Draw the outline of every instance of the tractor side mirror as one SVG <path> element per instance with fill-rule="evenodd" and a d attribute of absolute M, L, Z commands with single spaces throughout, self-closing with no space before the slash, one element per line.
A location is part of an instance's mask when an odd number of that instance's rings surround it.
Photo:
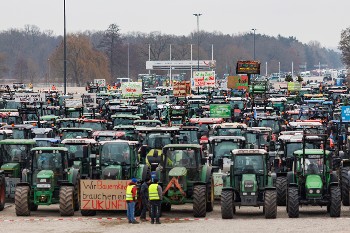
<path fill-rule="evenodd" d="M 223 158 L 219 158 L 218 160 L 218 164 L 220 169 L 223 169 Z"/>

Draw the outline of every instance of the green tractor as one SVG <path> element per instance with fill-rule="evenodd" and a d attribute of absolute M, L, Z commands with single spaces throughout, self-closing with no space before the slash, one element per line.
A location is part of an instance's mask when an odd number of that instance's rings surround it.
<path fill-rule="evenodd" d="M 188 203 L 193 203 L 193 213 L 194 217 L 205 217 L 207 212 L 213 211 L 214 199 L 214 189 L 213 180 L 211 174 L 212 167 L 207 163 L 207 159 L 202 154 L 201 146 L 197 144 L 168 144 L 163 149 L 164 158 L 162 162 L 162 166 L 157 169 L 158 174 L 163 187 L 163 193 L 162 210 L 170 210 L 172 205 L 178 205 Z"/>
<path fill-rule="evenodd" d="M 22 171 L 27 165 L 29 157 L 27 156 L 30 154 L 30 150 L 36 146 L 36 141 L 31 139 L 6 139 L 0 141 L 0 161 L 1 169 L 4 173 L 6 181 L 6 198 L 15 198 L 15 188 L 17 183 L 21 181 Z"/>
<path fill-rule="evenodd" d="M 36 147 L 31 150 L 31 159 L 29 163 L 28 168 L 23 170 L 22 175 L 22 181 L 17 184 L 15 194 L 15 208 L 17 216 L 29 216 L 31 211 L 36 211 L 39 205 L 44 205 L 59 204 L 59 211 L 62 216 L 73 216 L 75 211 L 79 210 L 80 175 L 79 170 L 71 167 L 72 163 L 68 158 L 68 149 L 64 147 Z"/>
<path fill-rule="evenodd" d="M 150 178 L 150 171 L 147 165 L 140 163 L 138 153 L 138 141 L 114 140 L 116 141 L 104 141 L 100 142 L 99 150 L 97 153 L 97 157 L 96 166 L 93 172 L 94 176 L 94 179 L 111 180 L 129 180 L 132 178 L 136 178 L 139 180 L 145 180 L 147 177 Z M 92 216 L 96 215 L 96 210 L 90 209 L 82 209 L 80 213 L 84 216 Z M 135 215 L 139 215 L 141 211 L 141 206 L 139 201 L 135 208 Z"/>
<path fill-rule="evenodd" d="M 336 171 L 332 171 L 331 166 L 331 152 L 323 149 L 305 149 L 305 145 L 302 150 L 298 150 L 294 152 L 294 156 L 293 171 L 288 172 L 287 177 L 288 181 L 287 198 L 287 210 L 289 218 L 295 218 L 299 217 L 299 206 L 301 205 L 326 206 L 331 217 L 339 217 L 341 212 L 341 192 Z"/>
<path fill-rule="evenodd" d="M 267 164 L 268 162 L 268 154 L 266 150 L 260 149 L 236 149 L 231 151 L 231 158 L 230 173 L 223 177 L 224 186 L 221 193 L 221 213 L 223 219 L 232 219 L 236 211 L 236 207 L 247 206 L 251 206 L 258 207 L 263 206 L 263 211 L 265 215 L 265 218 L 276 218 L 277 214 L 277 196 L 276 189 L 273 185 L 273 179 L 268 174 Z M 219 159 L 220 167 L 223 168 L 223 159 Z"/>

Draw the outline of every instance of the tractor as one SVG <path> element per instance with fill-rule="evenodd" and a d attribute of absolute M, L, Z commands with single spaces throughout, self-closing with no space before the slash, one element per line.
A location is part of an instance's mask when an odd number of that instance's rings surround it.
<path fill-rule="evenodd" d="M 179 205 L 187 203 L 193 203 L 193 213 L 194 217 L 205 217 L 207 212 L 213 211 L 214 199 L 214 189 L 213 180 L 211 174 L 212 167 L 207 163 L 207 159 L 202 154 L 201 146 L 197 144 L 170 144 L 163 147 L 163 154 L 164 158 L 161 165 L 157 170 L 163 189 L 162 210 L 170 210 L 172 205 Z"/>
<path fill-rule="evenodd" d="M 299 206 L 301 205 L 326 206 L 331 217 L 339 217 L 341 212 L 341 192 L 336 171 L 332 171 L 331 163 L 332 155 L 330 151 L 322 149 L 306 149 L 306 144 L 308 137 L 316 135 L 308 135 L 304 134 L 303 137 L 303 148 L 294 152 L 293 170 L 287 173 L 288 186 L 287 193 L 287 210 L 289 218 L 295 218 L 299 217 Z M 324 146 L 326 137 L 322 138 L 323 135 L 317 135 Z"/>
<path fill-rule="evenodd" d="M 1 169 L 4 173 L 6 181 L 6 197 L 10 198 L 14 198 L 15 194 L 15 189 L 16 185 L 21 179 L 22 170 L 26 167 L 29 159 L 30 150 L 36 146 L 36 142 L 31 139 L 6 139 L 0 141 L 0 163 Z"/>
<path fill-rule="evenodd" d="M 260 149 L 236 149 L 231 151 L 231 161 L 230 170 L 223 178 L 224 186 L 221 193 L 221 213 L 223 219 L 232 219 L 236 211 L 236 207 L 249 206 L 259 207 L 263 205 L 263 211 L 265 215 L 265 218 L 276 218 L 277 214 L 277 196 L 276 189 L 273 185 L 273 181 L 272 177 L 268 175 L 267 162 L 268 164 L 268 154 L 266 150 Z M 219 162 L 221 170 L 223 168 L 224 162 L 221 158 Z"/>
<path fill-rule="evenodd" d="M 43 205 L 47 206 L 53 204 L 59 204 L 59 211 L 62 216 L 73 216 L 75 211 L 79 210 L 80 171 L 72 167 L 72 161 L 69 161 L 68 156 L 68 149 L 64 147 L 36 147 L 31 150 L 31 158 L 27 168 L 22 171 L 22 179 L 20 183 L 17 183 L 15 194 L 15 210 L 17 216 L 29 216 L 32 211 L 36 211 L 39 205 Z"/>

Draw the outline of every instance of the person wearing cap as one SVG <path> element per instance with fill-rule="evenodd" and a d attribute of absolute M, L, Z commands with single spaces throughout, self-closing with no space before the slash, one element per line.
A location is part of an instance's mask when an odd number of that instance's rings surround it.
<path fill-rule="evenodd" d="M 126 191 L 127 212 L 128 223 L 137 224 L 140 223 L 136 221 L 135 216 L 135 207 L 137 199 L 137 185 L 136 187 L 137 180 L 136 178 L 132 178 L 131 182 L 128 185 Z"/>
<path fill-rule="evenodd" d="M 156 224 L 161 224 L 159 219 L 160 217 L 160 210 L 162 198 L 162 188 L 158 183 L 158 179 L 154 177 L 153 182 L 149 187 L 148 189 L 149 193 L 149 199 L 151 207 L 151 224 L 154 224 L 155 222 L 156 219 Z"/>
<path fill-rule="evenodd" d="M 151 180 L 148 178 L 147 177 L 141 186 L 141 190 L 140 193 L 142 200 L 142 209 L 140 217 L 141 222 L 142 221 L 148 221 L 148 219 L 146 219 L 146 214 L 148 207 L 149 200 L 148 202 L 149 196 L 148 190 Z"/>

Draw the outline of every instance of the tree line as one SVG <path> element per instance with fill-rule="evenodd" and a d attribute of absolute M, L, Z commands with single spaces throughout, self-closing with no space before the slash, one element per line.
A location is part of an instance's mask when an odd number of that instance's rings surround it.
<path fill-rule="evenodd" d="M 227 74 L 235 74 L 236 62 L 240 60 L 253 60 L 254 38 L 252 33 L 230 35 L 217 32 L 210 32 L 202 31 L 180 36 L 153 32 L 149 33 L 135 32 L 123 34 L 118 24 L 112 24 L 104 31 L 88 31 L 67 34 L 67 79 L 69 84 L 82 85 L 96 78 L 105 78 L 109 82 L 115 82 L 117 77 L 129 77 L 135 80 L 138 74 L 148 73 L 145 66 L 147 60 L 169 60 L 171 44 L 171 60 L 190 60 L 192 44 L 192 57 L 195 61 L 198 55 L 200 60 L 210 60 L 212 55 L 212 45 L 214 49 L 214 60 L 216 60 L 216 73 L 220 76 Z M 11 29 L 0 32 L 0 76 L 1 80 L 15 79 L 20 82 L 29 83 L 63 82 L 63 36 L 56 36 L 50 31 L 41 31 L 36 25 L 27 25 L 22 29 Z M 276 37 L 260 34 L 255 34 L 255 48 L 256 60 L 260 60 L 262 73 L 265 74 L 265 65 L 267 61 L 268 73 L 275 73 L 279 71 L 291 71 L 291 65 L 293 61 L 295 72 L 303 71 L 305 63 L 307 70 L 316 69 L 319 63 L 326 64 L 331 68 L 340 68 L 344 64 L 349 65 L 350 52 L 345 56 L 343 50 L 344 45 L 349 50 L 350 32 L 348 28 L 345 34 L 347 43 L 340 42 L 341 54 L 333 50 L 322 47 L 318 41 L 312 41 L 307 44 L 303 44 L 294 37 L 284 37 L 280 35 Z M 168 71 L 156 71 L 157 74 L 166 75 Z M 196 44 L 199 37 L 199 50 Z M 185 72 L 189 78 L 189 72 Z"/>

